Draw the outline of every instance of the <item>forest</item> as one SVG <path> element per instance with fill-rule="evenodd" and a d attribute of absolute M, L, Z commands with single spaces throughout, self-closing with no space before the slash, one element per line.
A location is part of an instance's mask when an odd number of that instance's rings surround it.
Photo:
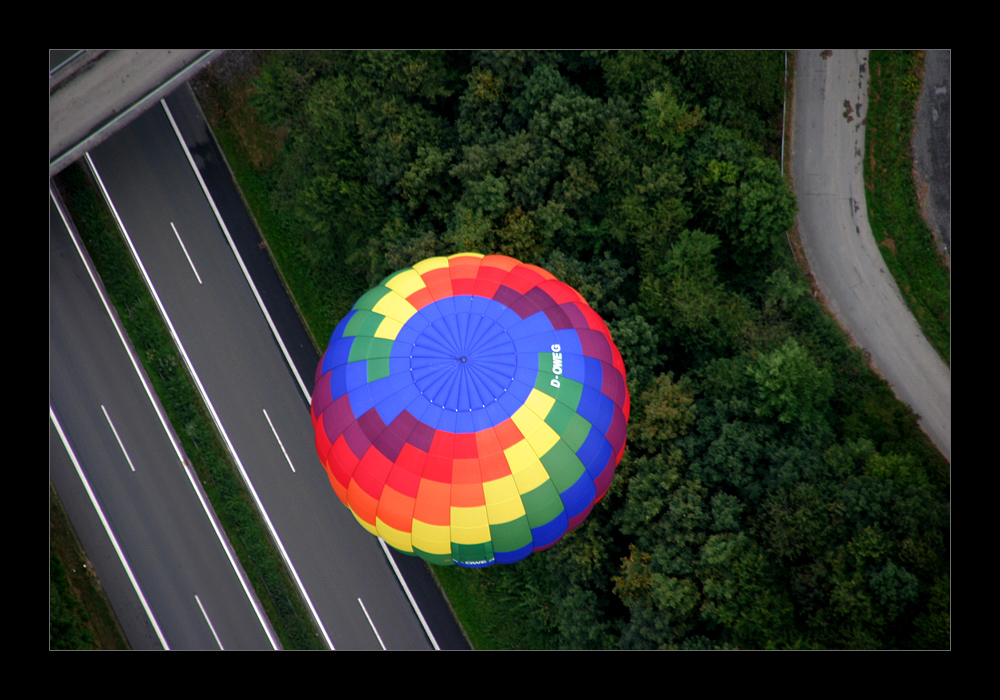
<path fill-rule="evenodd" d="M 797 203 L 781 164 L 782 112 L 788 84 L 782 51 L 278 51 L 254 54 L 245 81 L 214 66 L 198 93 L 319 351 L 356 299 L 388 274 L 431 256 L 466 251 L 503 254 L 543 267 L 578 290 L 607 323 L 626 364 L 632 407 L 627 448 L 610 490 L 585 522 L 553 548 L 513 565 L 437 572 L 445 586 L 484 603 L 453 605 L 477 648 L 656 649 L 857 649 L 950 648 L 950 466 L 813 295 L 807 278 L 791 252 Z"/>

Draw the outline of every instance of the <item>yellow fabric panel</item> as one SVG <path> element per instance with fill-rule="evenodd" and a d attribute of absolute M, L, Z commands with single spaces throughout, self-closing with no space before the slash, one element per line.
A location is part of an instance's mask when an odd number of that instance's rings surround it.
<path fill-rule="evenodd" d="M 511 417 L 511 419 L 523 437 L 534 431 L 538 424 L 543 422 L 541 417 L 535 412 L 528 407 L 526 402 Z"/>
<path fill-rule="evenodd" d="M 381 520 L 376 518 L 376 526 L 377 534 L 391 546 L 399 550 L 412 553 L 413 549 L 411 543 L 411 533 L 399 530 L 388 525 Z"/>
<path fill-rule="evenodd" d="M 426 286 L 423 281 L 419 273 L 411 269 L 407 269 L 398 274 L 384 285 L 404 298 L 409 296 L 413 293 Z"/>
<path fill-rule="evenodd" d="M 499 524 L 511 521 L 526 515 L 514 477 L 510 475 L 502 478 L 482 483 L 486 502 L 488 520 L 490 524 Z"/>
<path fill-rule="evenodd" d="M 413 529 L 411 538 L 412 546 L 417 549 L 434 554 L 447 555 L 451 553 L 451 541 L 450 528 L 446 526 L 431 525 L 415 519 L 413 523 Z"/>
<path fill-rule="evenodd" d="M 458 544 L 480 544 L 491 540 L 486 506 L 478 506 L 474 507 L 451 507 L 451 540 Z"/>
<path fill-rule="evenodd" d="M 533 389 L 524 404 L 514 414 L 511 419 L 528 442 L 537 457 L 546 454 L 559 439 L 558 434 L 542 420 L 548 413 L 554 403 L 554 399 L 543 393 Z"/>
<path fill-rule="evenodd" d="M 403 324 L 393 318 L 387 317 L 380 323 L 373 337 L 394 340 L 398 335 L 403 326 Z"/>
<path fill-rule="evenodd" d="M 413 265 L 412 267 L 418 274 L 423 274 L 431 270 L 449 267 L 448 257 L 440 256 L 438 257 L 428 258 Z"/>
<path fill-rule="evenodd" d="M 528 492 L 548 480 L 548 474 L 534 451 L 526 440 L 522 440 L 504 451 L 519 493 L 523 494 Z"/>
<path fill-rule="evenodd" d="M 484 254 L 473 252 L 461 252 L 463 253 L 458 253 L 447 256 L 449 260 L 450 259 L 458 257 L 471 257 L 484 258 L 485 256 Z"/>
<path fill-rule="evenodd" d="M 404 325 L 416 312 L 416 309 L 405 299 L 396 293 L 389 293 L 382 297 L 373 307 L 373 311 L 382 315 L 393 319 Z"/>
<path fill-rule="evenodd" d="M 559 435 L 545 422 L 540 422 L 531 433 L 526 434 L 525 438 L 536 455 L 541 456 L 545 455 L 560 439 Z"/>
<path fill-rule="evenodd" d="M 547 416 L 555 402 L 555 398 L 533 387 L 522 408 L 527 408 L 533 411 L 539 418 L 543 419 Z"/>

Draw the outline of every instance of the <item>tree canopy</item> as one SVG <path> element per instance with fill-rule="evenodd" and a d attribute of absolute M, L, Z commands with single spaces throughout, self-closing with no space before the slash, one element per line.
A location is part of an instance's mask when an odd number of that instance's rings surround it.
<path fill-rule="evenodd" d="M 633 403 L 627 450 L 610 491 L 583 525 L 546 553 L 514 566 L 467 572 L 485 590 L 511 599 L 497 609 L 521 611 L 533 645 L 568 648 L 935 648 L 949 647 L 949 466 L 813 298 L 783 239 L 794 223 L 795 200 L 779 166 L 783 86 L 783 53 L 706 51 L 442 52 L 325 51 L 264 53 L 253 88 L 254 105 L 281 146 L 281 156 L 261 170 L 283 230 L 269 233 L 269 244 L 282 246 L 309 282 L 293 294 L 322 298 L 322 308 L 308 319 L 317 338 L 326 338 L 357 297 L 387 274 L 432 255 L 458 252 L 501 253 L 544 267 L 580 291 L 606 320 L 625 360 Z"/>

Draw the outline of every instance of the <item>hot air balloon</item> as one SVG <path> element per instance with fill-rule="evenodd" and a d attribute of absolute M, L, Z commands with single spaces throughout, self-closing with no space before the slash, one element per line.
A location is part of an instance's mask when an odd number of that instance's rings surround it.
<path fill-rule="evenodd" d="M 515 562 L 549 547 L 582 522 L 607 491 L 624 450 L 630 405 L 623 361 L 604 322 L 576 291 L 543 269 L 503 256 L 462 253 L 428 259 L 391 275 L 361 297 L 335 329 L 317 371 L 311 409 L 319 458 L 337 495 L 364 528 L 394 548 L 436 564 L 476 567 Z"/>

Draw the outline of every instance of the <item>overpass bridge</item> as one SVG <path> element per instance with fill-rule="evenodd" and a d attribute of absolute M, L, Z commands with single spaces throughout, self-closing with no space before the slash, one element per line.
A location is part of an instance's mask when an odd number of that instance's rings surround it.
<path fill-rule="evenodd" d="M 130 122 L 153 104 L 185 82 L 221 54 L 222 50 L 198 49 L 180 49 L 110 50 L 106 49 L 74 50 L 53 50 L 50 55 L 49 96 L 49 174 L 50 178 Z"/>

